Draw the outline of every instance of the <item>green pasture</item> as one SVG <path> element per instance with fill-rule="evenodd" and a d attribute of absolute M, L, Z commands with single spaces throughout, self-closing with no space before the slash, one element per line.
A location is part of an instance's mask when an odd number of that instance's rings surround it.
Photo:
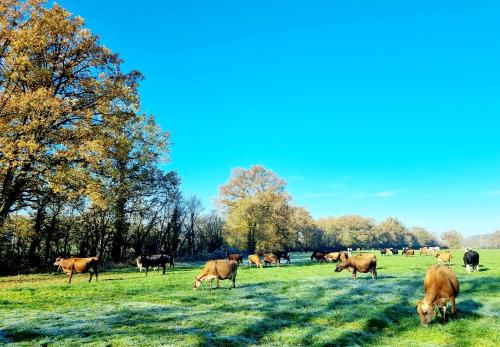
<path fill-rule="evenodd" d="M 481 272 L 467 274 L 461 260 L 463 251 L 457 249 L 452 267 L 458 275 L 460 283 L 460 294 L 457 299 L 458 318 L 444 325 L 437 317 L 429 328 L 420 328 L 414 302 L 423 296 L 422 282 L 426 270 L 436 259 L 429 256 L 382 256 L 377 251 L 378 267 L 378 281 L 373 281 L 370 274 L 359 274 L 356 282 L 347 271 L 336 273 L 332 264 L 320 264 L 309 260 L 310 254 L 292 253 L 292 263 L 278 268 L 257 269 L 239 266 L 236 289 L 228 289 L 231 283 L 222 280 L 222 289 L 209 291 L 206 285 L 199 291 L 192 290 L 193 279 L 203 264 L 181 263 L 164 276 L 155 271 L 146 277 L 134 268 L 102 271 L 98 282 L 87 283 L 88 274 L 74 276 L 72 285 L 68 285 L 64 274 L 47 274 L 5 277 L 0 278 L 0 344 L 67 346 L 85 345 L 90 346 L 193 346 L 214 345 L 237 346 L 267 345 L 274 346 L 328 345 L 335 346 L 367 345 L 410 346 L 498 346 L 500 339 L 499 317 L 500 313 L 500 250 L 480 250 Z"/>

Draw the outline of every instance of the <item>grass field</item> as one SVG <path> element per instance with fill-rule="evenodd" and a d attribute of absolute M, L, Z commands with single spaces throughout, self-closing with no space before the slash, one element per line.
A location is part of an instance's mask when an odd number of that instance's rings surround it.
<path fill-rule="evenodd" d="M 257 269 L 239 266 L 236 289 L 229 290 L 229 281 L 221 281 L 222 289 L 209 291 L 204 283 L 203 290 L 193 291 L 192 286 L 194 277 L 203 264 L 180 264 L 165 276 L 158 273 L 150 273 L 147 278 L 134 268 L 102 272 L 99 282 L 87 283 L 88 275 L 76 275 L 71 285 L 66 284 L 66 277 L 62 274 L 52 274 L 6 277 L 0 278 L 0 344 L 39 345 L 143 346 L 170 345 L 194 346 L 199 345 L 273 345 L 278 346 L 301 345 L 478 346 L 498 346 L 500 339 L 500 250 L 481 250 L 481 272 L 467 274 L 461 261 L 463 250 L 454 251 L 453 270 L 459 275 L 460 293 L 457 299 L 458 319 L 443 325 L 437 317 L 429 328 L 420 328 L 414 302 L 422 297 L 422 283 L 426 268 L 435 262 L 435 258 L 428 256 L 378 256 L 378 279 L 375 283 L 369 274 L 359 274 L 357 282 L 352 280 L 349 272 L 334 273 L 334 265 L 311 262 L 308 258 L 309 254 L 292 254 L 292 264 L 278 268 Z"/>

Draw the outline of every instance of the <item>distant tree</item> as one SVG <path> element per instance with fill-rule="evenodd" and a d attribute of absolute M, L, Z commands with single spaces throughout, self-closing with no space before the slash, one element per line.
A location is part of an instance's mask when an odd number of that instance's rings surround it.
<path fill-rule="evenodd" d="M 443 233 L 441 236 L 441 240 L 442 239 L 445 245 L 451 249 L 456 249 L 462 246 L 463 244 L 463 238 L 461 234 L 457 231 L 454 230 Z"/>
<path fill-rule="evenodd" d="M 408 242 L 412 240 L 411 236 L 406 228 L 402 222 L 398 219 L 394 217 L 388 217 L 377 226 L 377 237 L 378 243 L 380 247 L 393 247 L 399 245 L 408 245 Z"/>
<path fill-rule="evenodd" d="M 288 246 L 292 234 L 290 226 L 290 220 L 292 213 L 291 203 L 289 194 L 285 190 L 285 182 L 274 173 L 257 164 L 248 170 L 239 168 L 233 171 L 228 183 L 220 187 L 219 203 L 224 207 L 227 214 L 225 230 L 225 237 L 229 243 L 238 247 L 247 249 L 252 252 L 257 249 L 269 250 L 275 248 L 280 248 Z"/>
<path fill-rule="evenodd" d="M 322 243 L 322 237 L 317 234 L 318 229 L 309 211 L 303 207 L 292 207 L 290 222 L 290 228 L 292 231 L 292 235 L 288 243 L 289 246 L 294 249 L 298 249 L 315 248 L 318 244 Z"/>
<path fill-rule="evenodd" d="M 500 248 L 500 230 L 495 230 L 491 235 L 490 240 L 490 244 L 492 248 Z"/>
<path fill-rule="evenodd" d="M 410 232 L 416 237 L 417 243 L 419 247 L 426 246 L 438 246 L 439 242 L 437 241 L 435 236 L 430 232 L 424 228 L 420 227 L 411 227 Z"/>
<path fill-rule="evenodd" d="M 186 202 L 186 232 L 188 255 L 194 255 L 196 250 L 196 242 L 198 238 L 197 232 L 199 229 L 199 220 L 203 207 L 200 199 L 195 196 L 191 196 Z"/>
<path fill-rule="evenodd" d="M 318 227 L 324 231 L 325 237 L 325 245 L 332 247 L 360 247 L 367 248 L 372 246 L 374 242 L 374 232 L 375 225 L 374 220 L 357 215 L 345 215 L 347 216 L 335 217 L 329 217 L 318 220 L 317 223 Z"/>
<path fill-rule="evenodd" d="M 223 230 L 225 222 L 224 218 L 217 213 L 216 211 L 212 211 L 209 215 L 202 215 L 198 220 L 198 228 L 200 231 L 198 235 L 199 241 L 198 243 L 200 251 L 212 252 L 220 248 L 223 244 Z"/>

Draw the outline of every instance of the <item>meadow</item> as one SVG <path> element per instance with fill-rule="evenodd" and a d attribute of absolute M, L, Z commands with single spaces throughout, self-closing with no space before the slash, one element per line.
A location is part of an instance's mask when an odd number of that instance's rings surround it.
<path fill-rule="evenodd" d="M 100 274 L 99 282 L 87 283 L 88 275 L 79 274 L 73 277 L 73 283 L 69 285 L 64 274 L 25 275 L 0 278 L 0 344 L 67 346 L 83 345 L 92 346 L 191 346 L 214 345 L 237 346 L 267 345 L 284 346 L 314 345 L 409 346 L 498 346 L 500 339 L 500 310 L 499 279 L 500 250 L 480 250 L 481 272 L 467 274 L 462 263 L 463 250 L 455 250 L 452 268 L 459 276 L 460 293 L 457 299 L 458 318 L 444 325 L 438 316 L 428 328 L 420 328 L 415 302 L 423 296 L 422 282 L 426 270 L 436 259 L 429 256 L 382 256 L 377 251 L 378 267 L 378 281 L 373 281 L 370 274 L 358 274 L 358 281 L 353 281 L 349 272 L 334 273 L 335 265 L 318 263 L 309 260 L 310 253 L 292 253 L 292 263 L 281 267 L 259 269 L 240 266 L 235 289 L 229 289 L 230 281 L 221 281 L 222 289 L 210 291 L 205 283 L 200 291 L 192 290 L 194 277 L 202 267 L 202 263 L 180 263 L 164 276 L 157 272 L 145 276 L 135 268 L 108 270 Z"/>

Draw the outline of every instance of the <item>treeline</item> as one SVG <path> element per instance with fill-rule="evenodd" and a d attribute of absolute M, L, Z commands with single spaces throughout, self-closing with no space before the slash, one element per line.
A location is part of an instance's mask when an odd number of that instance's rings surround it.
<path fill-rule="evenodd" d="M 379 223 L 370 218 L 354 215 L 331 217 L 314 220 L 307 209 L 295 206 L 286 189 L 285 181 L 276 176 L 273 172 L 261 166 L 254 166 L 249 169 L 235 169 L 229 181 L 220 188 L 219 204 L 223 207 L 227 216 L 224 238 L 230 244 L 250 252 L 263 252 L 273 250 L 305 250 L 322 249 L 371 248 L 437 246 L 441 244 L 438 238 L 424 228 L 407 228 L 399 219 L 390 217 Z"/>

